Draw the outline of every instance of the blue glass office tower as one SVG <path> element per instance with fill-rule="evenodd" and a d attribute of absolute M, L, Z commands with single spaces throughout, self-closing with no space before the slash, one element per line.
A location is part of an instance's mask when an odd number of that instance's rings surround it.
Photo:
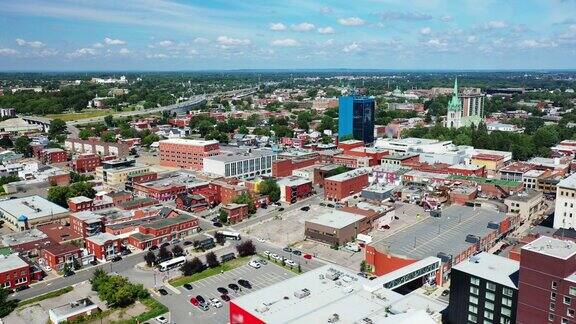
<path fill-rule="evenodd" d="M 338 133 L 339 139 L 351 135 L 356 139 L 364 141 L 364 143 L 374 143 L 374 130 L 375 108 L 375 99 L 372 97 L 348 96 L 343 96 L 339 98 L 339 128 Z"/>

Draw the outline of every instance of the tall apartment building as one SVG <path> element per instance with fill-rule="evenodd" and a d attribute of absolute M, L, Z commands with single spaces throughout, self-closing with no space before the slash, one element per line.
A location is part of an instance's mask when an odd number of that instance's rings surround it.
<path fill-rule="evenodd" d="M 553 228 L 576 228 L 576 174 L 574 174 L 560 181 L 556 186 L 556 193 L 555 210 Z"/>
<path fill-rule="evenodd" d="M 518 301 L 516 323 L 521 324 L 571 324 L 576 323 L 576 243 L 545 236 L 541 237 L 523 246 L 521 251 Z"/>
<path fill-rule="evenodd" d="M 452 267 L 451 273 L 450 296 L 450 304 L 448 317 L 449 323 L 484 323 L 507 324 L 515 323 L 517 303 L 519 262 L 489 253 L 482 252 Z"/>
<path fill-rule="evenodd" d="M 90 137 L 89 139 L 85 140 L 77 138 L 67 138 L 64 143 L 64 146 L 66 150 L 72 153 L 77 153 L 81 154 L 84 153 L 97 154 L 101 156 L 114 155 L 120 158 L 128 156 L 130 152 L 130 146 L 124 143 L 114 143 L 102 142 L 99 138 L 95 137 Z"/>
<path fill-rule="evenodd" d="M 160 160 L 160 165 L 162 166 L 183 168 L 197 170 L 202 170 L 204 158 L 214 156 L 220 154 L 220 148 L 218 140 L 195 140 L 176 138 L 161 141 L 159 142 Z"/>
<path fill-rule="evenodd" d="M 484 94 L 482 94 L 478 88 L 473 89 L 467 89 L 460 94 L 459 97 L 461 102 L 463 117 L 467 117 L 472 116 L 482 117 L 484 112 Z"/>
<path fill-rule="evenodd" d="M 364 141 L 364 143 L 374 143 L 374 137 L 375 105 L 375 99 L 372 97 L 348 96 L 343 96 L 339 98 L 339 130 L 338 135 L 340 139 L 351 135 L 355 139 Z"/>

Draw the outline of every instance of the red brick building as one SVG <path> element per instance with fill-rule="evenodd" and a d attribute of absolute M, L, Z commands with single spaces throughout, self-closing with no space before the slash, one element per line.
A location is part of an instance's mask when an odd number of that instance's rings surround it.
<path fill-rule="evenodd" d="M 69 185 L 71 180 L 70 173 L 66 171 L 58 171 L 48 177 L 48 182 L 53 186 L 65 186 Z"/>
<path fill-rule="evenodd" d="M 54 269 L 58 271 L 62 270 L 67 263 L 73 269 L 74 260 L 80 260 L 82 255 L 80 249 L 76 246 L 69 244 L 51 244 L 51 245 L 44 247 L 41 252 L 41 256 L 45 261 L 47 265 Z"/>
<path fill-rule="evenodd" d="M 311 195 L 313 190 L 312 182 L 309 180 L 296 177 L 290 177 L 281 179 L 277 182 L 281 193 L 280 200 L 287 203 L 294 203 L 301 199 L 305 198 Z"/>
<path fill-rule="evenodd" d="M 247 193 L 248 191 L 246 187 L 239 185 L 239 181 L 235 179 L 221 179 L 210 182 L 209 187 L 217 193 L 218 202 L 224 204 L 232 203 L 235 198 L 243 193 Z"/>
<path fill-rule="evenodd" d="M 343 150 L 345 153 L 355 148 L 363 148 L 365 145 L 363 141 L 359 140 L 345 140 L 347 141 L 342 141 L 338 143 L 338 148 Z"/>
<path fill-rule="evenodd" d="M 101 261 L 109 260 L 122 251 L 122 246 L 120 238 L 110 233 L 104 232 L 86 238 L 85 241 L 86 248 L 90 254 L 94 255 L 95 258 Z"/>
<path fill-rule="evenodd" d="M 202 195 L 194 194 L 182 193 L 177 196 L 175 202 L 177 208 L 182 210 L 195 212 L 199 212 L 208 209 L 210 206 L 206 198 Z"/>
<path fill-rule="evenodd" d="M 88 210 L 92 210 L 93 204 L 93 199 L 83 196 L 76 196 L 78 197 L 73 197 L 68 199 L 67 204 L 68 202 L 68 207 L 71 212 L 76 212 Z"/>
<path fill-rule="evenodd" d="M 203 158 L 218 155 L 220 152 L 219 142 L 215 140 L 203 141 L 205 140 L 172 139 L 168 139 L 159 142 L 160 158 L 160 165 L 170 167 L 184 168 L 196 170 L 202 170 L 203 166 Z"/>
<path fill-rule="evenodd" d="M 248 205 L 246 204 L 240 204 L 230 203 L 232 204 L 228 204 L 221 206 L 221 210 L 225 211 L 227 213 L 228 217 L 228 222 L 233 224 L 239 222 L 248 217 L 249 212 L 248 211 Z"/>
<path fill-rule="evenodd" d="M 295 159 L 285 158 L 281 159 L 279 155 L 278 159 L 272 162 L 272 176 L 277 177 L 284 177 L 292 175 L 292 171 L 298 169 L 308 167 L 314 165 L 319 159 L 317 153 L 314 157 L 298 158 L 293 158 Z"/>
<path fill-rule="evenodd" d="M 84 238 L 97 234 L 104 231 L 105 216 L 100 215 L 95 213 L 91 211 L 83 211 L 71 213 L 69 218 L 70 222 L 70 226 L 74 232 L 80 235 Z"/>
<path fill-rule="evenodd" d="M 189 215 L 181 214 L 176 216 L 141 225 L 138 227 L 138 233 L 131 234 L 128 238 L 128 243 L 133 246 L 140 249 L 145 249 L 153 245 L 159 245 L 177 238 L 183 238 L 194 234 L 198 229 L 198 219 Z"/>
<path fill-rule="evenodd" d="M 69 159 L 68 158 L 67 152 L 59 148 L 49 148 L 41 151 L 40 155 L 41 153 L 40 159 L 43 163 L 48 164 L 52 164 L 65 162 Z"/>
<path fill-rule="evenodd" d="M 79 173 L 94 172 L 96 168 L 101 165 L 101 159 L 99 155 L 87 153 L 85 154 L 79 154 L 76 158 L 72 160 L 72 166 L 73 170 Z"/>
<path fill-rule="evenodd" d="M 151 181 L 156 180 L 158 175 L 156 172 L 149 172 L 147 173 L 134 175 L 128 176 L 129 181 L 134 185 L 138 183 L 143 183 Z"/>
<path fill-rule="evenodd" d="M 0 262 L 0 285 L 7 289 L 14 289 L 18 287 L 25 286 L 29 286 L 31 280 L 30 265 L 19 257 L 18 254 L 12 254 L 5 257 L 1 257 Z"/>
<path fill-rule="evenodd" d="M 574 280 L 576 273 L 576 244 L 570 241 L 566 241 L 550 237 L 543 236 L 521 247 L 521 251 L 516 322 L 524 324 L 549 323 L 553 324 L 576 323 L 576 284 Z"/>
<path fill-rule="evenodd" d="M 140 183 L 134 183 L 133 186 L 134 193 L 137 195 L 142 195 L 147 197 L 154 198 L 160 201 L 165 201 L 174 200 L 180 194 L 185 193 L 187 189 L 186 185 L 179 183 L 168 183 L 142 182 Z"/>
<path fill-rule="evenodd" d="M 325 199 L 329 200 L 338 201 L 359 192 L 368 185 L 368 169 L 356 169 L 333 176 L 325 179 L 324 183 Z"/>

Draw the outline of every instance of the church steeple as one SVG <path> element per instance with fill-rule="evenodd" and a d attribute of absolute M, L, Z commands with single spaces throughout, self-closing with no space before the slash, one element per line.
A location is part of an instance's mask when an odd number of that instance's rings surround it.
<path fill-rule="evenodd" d="M 448 111 L 460 111 L 461 109 L 461 104 L 460 100 L 458 96 L 458 90 L 457 79 L 456 77 L 454 84 L 454 92 L 452 97 L 448 104 Z"/>

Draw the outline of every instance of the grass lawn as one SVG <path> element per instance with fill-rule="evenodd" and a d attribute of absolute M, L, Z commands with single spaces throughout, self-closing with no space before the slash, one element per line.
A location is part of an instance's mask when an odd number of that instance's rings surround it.
<path fill-rule="evenodd" d="M 190 276 L 183 276 L 179 277 L 169 280 L 169 283 L 173 286 L 177 287 L 189 283 L 201 280 L 211 276 L 216 275 L 224 271 L 224 272 L 232 270 L 241 266 L 245 264 L 249 261 L 252 256 L 247 256 L 232 260 L 222 264 L 217 267 L 213 268 L 209 268 L 199 273 L 196 273 Z"/>
<path fill-rule="evenodd" d="M 60 296 L 73 290 L 73 287 L 69 286 L 64 288 L 63 288 L 41 295 L 25 300 L 19 302 L 18 305 L 19 308 L 30 304 L 38 302 L 43 300 Z"/>
<path fill-rule="evenodd" d="M 148 320 L 159 316 L 168 312 L 169 310 L 167 307 L 156 300 L 150 297 L 140 300 L 142 304 L 144 304 L 148 309 L 147 311 L 129 320 L 123 321 L 119 321 L 113 322 L 119 324 L 132 324 L 141 323 Z"/>
<path fill-rule="evenodd" d="M 100 109 L 98 110 L 84 110 L 78 113 L 55 114 L 46 115 L 45 117 L 53 119 L 60 119 L 64 121 L 75 121 L 75 120 L 91 118 L 109 115 L 112 114 L 112 115 L 116 112 L 109 109 Z"/>

